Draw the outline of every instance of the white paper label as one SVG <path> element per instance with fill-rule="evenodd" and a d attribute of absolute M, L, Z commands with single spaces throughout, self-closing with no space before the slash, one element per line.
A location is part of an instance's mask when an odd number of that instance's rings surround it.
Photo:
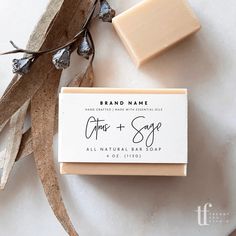
<path fill-rule="evenodd" d="M 107 163 L 187 163 L 187 94 L 78 94 L 73 94 L 61 93 L 59 99 L 59 162 L 84 162 Z"/>

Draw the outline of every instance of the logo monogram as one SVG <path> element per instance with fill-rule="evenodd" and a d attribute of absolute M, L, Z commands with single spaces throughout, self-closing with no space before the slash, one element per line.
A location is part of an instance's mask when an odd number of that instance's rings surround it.
<path fill-rule="evenodd" d="M 210 203 L 205 203 L 203 207 L 203 210 L 201 206 L 198 206 L 197 211 L 196 209 L 197 215 L 197 217 L 198 225 L 202 226 L 206 226 L 209 225 L 208 220 L 208 214 L 206 214 L 210 211 L 207 209 L 212 207 L 212 204 Z"/>
<path fill-rule="evenodd" d="M 196 211 L 195 209 L 195 212 L 197 212 L 197 222 L 199 226 L 209 226 L 210 224 L 214 224 L 218 223 L 222 224 L 223 223 L 229 223 L 229 215 L 231 214 L 224 212 L 212 212 L 211 209 L 213 207 L 212 203 L 207 202 L 202 206 L 198 206 Z"/>

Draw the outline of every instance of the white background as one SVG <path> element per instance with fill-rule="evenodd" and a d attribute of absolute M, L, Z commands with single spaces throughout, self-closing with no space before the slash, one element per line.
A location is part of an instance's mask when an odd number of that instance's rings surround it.
<path fill-rule="evenodd" d="M 97 23 L 92 32 L 95 41 L 97 52 L 95 63 L 96 86 L 119 87 L 188 87 L 190 96 L 189 113 L 189 162 L 188 177 L 184 178 L 150 177 L 105 177 L 60 176 L 61 186 L 65 202 L 71 217 L 81 236 L 170 236 L 174 235 L 209 236 L 225 236 L 236 226 L 236 191 L 235 184 L 236 174 L 235 170 L 236 166 L 236 94 L 236 0 L 221 1 L 190 0 L 191 4 L 201 21 L 203 28 L 198 34 L 137 70 L 131 61 L 110 24 Z M 50 209 L 37 176 L 33 158 L 29 157 L 16 164 L 6 189 L 0 193 L 0 236 L 37 236 L 66 235 Z M 31 0 L 6 0 L 0 2 L 0 52 L 11 48 L 8 42 L 11 38 L 20 46 L 26 45 L 27 39 L 35 24 L 46 7 L 48 0 L 35 1 Z M 229 224 L 219 224 L 203 227 L 197 226 L 196 207 L 207 202 L 213 203 L 212 212 L 229 212 L 231 215 Z M 12 77 L 11 72 L 11 56 L 0 57 L 0 88 L 2 93 Z M 131 6 L 139 0 L 121 1 L 109 0 L 118 13 Z M 71 68 L 66 71 L 63 78 L 70 78 L 78 65 L 78 57 L 74 54 Z M 55 137 L 55 152 L 57 141 Z"/>

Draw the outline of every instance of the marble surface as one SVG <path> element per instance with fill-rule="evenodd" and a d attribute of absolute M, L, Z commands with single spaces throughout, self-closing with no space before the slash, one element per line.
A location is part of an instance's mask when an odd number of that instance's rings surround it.
<path fill-rule="evenodd" d="M 235 95 L 236 87 L 236 20 L 235 16 L 236 2 L 233 0 L 221 1 L 190 0 L 191 4 L 202 24 L 202 29 L 198 34 L 137 70 L 133 64 L 110 24 L 96 23 L 92 30 L 97 51 L 95 63 L 96 86 L 119 87 L 187 87 L 189 91 L 189 160 L 188 177 L 184 178 L 152 177 L 125 177 L 59 176 L 65 202 L 72 219 L 81 236 L 170 236 L 174 235 L 209 236 L 221 236 L 228 235 L 236 226 L 236 189 L 235 185 L 236 173 L 236 99 Z M 54 235 L 61 236 L 66 235 L 50 209 L 37 176 L 33 158 L 29 157 L 19 162 L 15 166 L 6 189 L 0 193 L 0 236 Z M 0 2 L 0 27 L 1 31 L 0 52 L 12 48 L 8 42 L 12 38 L 20 47 L 26 45 L 28 37 L 34 26 L 47 4 L 48 0 L 33 1 L 29 0 L 10 0 Z M 212 223 L 208 226 L 198 226 L 196 208 L 208 202 L 213 203 L 209 213 L 229 213 L 229 223 Z M 0 89 L 1 95 L 11 78 L 11 62 L 12 56 L 0 57 Z M 135 4 L 138 0 L 121 1 L 109 0 L 118 13 Z M 80 64 L 77 55 L 73 55 L 72 65 L 63 75 L 64 80 L 75 74 Z M 57 157 L 57 137 L 55 137 L 55 161 Z M 3 148 L 3 140 L 0 146 Z"/>

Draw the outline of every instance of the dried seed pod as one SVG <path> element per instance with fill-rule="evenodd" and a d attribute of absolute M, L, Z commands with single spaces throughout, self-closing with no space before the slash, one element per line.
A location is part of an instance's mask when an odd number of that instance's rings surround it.
<path fill-rule="evenodd" d="M 70 61 L 71 51 L 69 47 L 64 47 L 66 48 L 63 48 L 57 51 L 53 56 L 52 61 L 56 68 L 57 69 L 65 69 L 69 67 L 70 63 Z"/>
<path fill-rule="evenodd" d="M 112 22 L 112 18 L 114 17 L 116 13 L 115 10 L 110 7 L 109 3 L 105 0 L 100 0 L 100 6 L 99 15 L 99 19 L 100 19 L 104 22 Z"/>
<path fill-rule="evenodd" d="M 22 75 L 28 73 L 31 65 L 34 59 L 34 57 L 23 57 L 25 58 L 17 59 L 13 59 L 12 63 L 13 63 L 12 65 L 13 69 L 13 73 L 16 73 Z"/>
<path fill-rule="evenodd" d="M 84 34 L 81 42 L 77 50 L 78 55 L 79 55 L 87 59 L 89 59 L 89 56 L 93 54 L 93 51 L 91 43 L 89 39 L 88 34 L 86 31 L 85 34 Z"/>

